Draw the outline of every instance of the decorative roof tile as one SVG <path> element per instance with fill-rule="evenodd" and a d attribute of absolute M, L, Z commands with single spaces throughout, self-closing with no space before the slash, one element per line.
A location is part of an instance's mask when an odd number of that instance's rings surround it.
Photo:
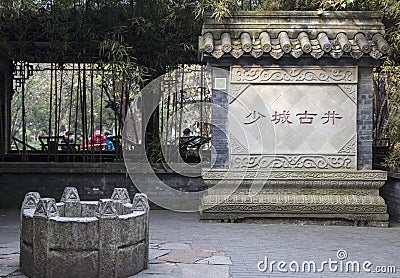
<path fill-rule="evenodd" d="M 384 38 L 384 27 L 381 22 L 382 14 L 374 12 L 325 12 L 321 17 L 312 12 L 275 12 L 271 13 L 249 12 L 241 12 L 220 23 L 215 21 L 209 17 L 206 18 L 199 41 L 200 52 L 204 55 L 211 55 L 216 59 L 232 56 L 236 58 L 248 54 L 255 58 L 266 57 L 270 56 L 276 59 L 289 55 L 297 59 L 309 55 L 318 60 L 325 55 L 338 59 L 342 57 L 351 57 L 358 59 L 367 54 L 374 59 L 379 59 L 389 52 L 389 45 Z"/>

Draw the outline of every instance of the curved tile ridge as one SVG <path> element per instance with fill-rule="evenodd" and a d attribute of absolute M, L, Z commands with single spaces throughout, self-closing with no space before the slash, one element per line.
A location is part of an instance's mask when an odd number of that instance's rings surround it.
<path fill-rule="evenodd" d="M 367 35 L 361 32 L 356 33 L 352 39 L 344 32 L 339 32 L 333 36 L 330 33 L 329 37 L 326 32 L 320 32 L 311 36 L 305 32 L 300 32 L 296 37 L 296 34 L 284 31 L 279 32 L 275 38 L 267 31 L 263 31 L 256 35 L 245 32 L 239 33 L 224 31 L 219 39 L 215 39 L 212 33 L 208 32 L 201 36 L 199 41 L 200 51 L 210 53 L 214 58 L 219 59 L 224 56 L 230 55 L 238 59 L 246 53 L 257 59 L 263 56 L 270 56 L 276 59 L 280 59 L 285 55 L 289 55 L 297 59 L 305 55 L 309 55 L 316 59 L 320 59 L 324 54 L 328 54 L 333 58 L 338 59 L 348 54 L 355 59 L 360 59 L 365 53 L 375 59 L 379 59 L 384 55 L 388 53 L 390 46 L 381 33 L 369 34 Z"/>

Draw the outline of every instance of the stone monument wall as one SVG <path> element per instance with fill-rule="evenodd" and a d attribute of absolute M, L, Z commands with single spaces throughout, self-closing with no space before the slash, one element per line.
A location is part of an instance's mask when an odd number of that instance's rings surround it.
<path fill-rule="evenodd" d="M 356 125 L 357 107 L 357 67 L 319 67 L 315 66 L 287 67 L 232 66 L 231 75 L 230 128 L 230 159 L 232 168 L 241 169 L 247 168 L 260 169 L 272 168 L 277 169 L 357 169 L 357 129 Z"/>

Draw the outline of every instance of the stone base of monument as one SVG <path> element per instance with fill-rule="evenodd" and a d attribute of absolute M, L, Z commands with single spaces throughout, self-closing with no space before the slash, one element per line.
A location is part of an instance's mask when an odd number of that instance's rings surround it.
<path fill-rule="evenodd" d="M 36 278 L 57 277 L 126 277 L 131 276 L 148 267 L 149 236 L 148 229 L 148 217 L 149 207 L 146 195 L 142 194 L 136 194 L 131 204 L 127 189 L 121 188 L 114 189 L 111 199 L 101 199 L 97 201 L 81 201 L 76 188 L 66 187 L 61 202 L 57 203 L 51 198 L 41 198 L 38 192 L 31 192 L 26 195 L 21 211 L 20 262 L 22 270 L 27 276 Z"/>
<path fill-rule="evenodd" d="M 384 185 L 387 178 L 386 172 L 380 171 L 315 171 L 291 170 L 279 171 L 275 170 L 267 171 L 238 171 L 215 169 L 203 173 L 203 178 L 209 190 L 207 195 L 202 199 L 202 206 L 200 216 L 200 221 L 222 222 L 220 221 L 271 223 L 271 222 L 312 223 L 335 225 L 346 225 L 384 227 L 388 227 L 388 220 L 387 207 L 383 198 L 379 196 L 379 188 Z"/>

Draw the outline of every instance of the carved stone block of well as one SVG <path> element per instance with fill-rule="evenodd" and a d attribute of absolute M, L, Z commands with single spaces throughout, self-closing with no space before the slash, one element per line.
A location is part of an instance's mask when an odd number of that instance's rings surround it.
<path fill-rule="evenodd" d="M 97 201 L 81 201 L 76 188 L 66 187 L 60 203 L 56 203 L 53 198 L 41 198 L 39 194 L 34 192 L 27 193 L 21 209 L 21 235 L 20 244 L 21 250 L 20 261 L 22 270 L 27 276 L 36 278 L 57 277 L 125 277 L 131 276 L 148 267 L 149 232 L 148 219 L 149 208 L 146 194 L 136 194 L 131 204 L 127 190 L 123 188 L 116 188 L 110 199 L 101 199 Z"/>

